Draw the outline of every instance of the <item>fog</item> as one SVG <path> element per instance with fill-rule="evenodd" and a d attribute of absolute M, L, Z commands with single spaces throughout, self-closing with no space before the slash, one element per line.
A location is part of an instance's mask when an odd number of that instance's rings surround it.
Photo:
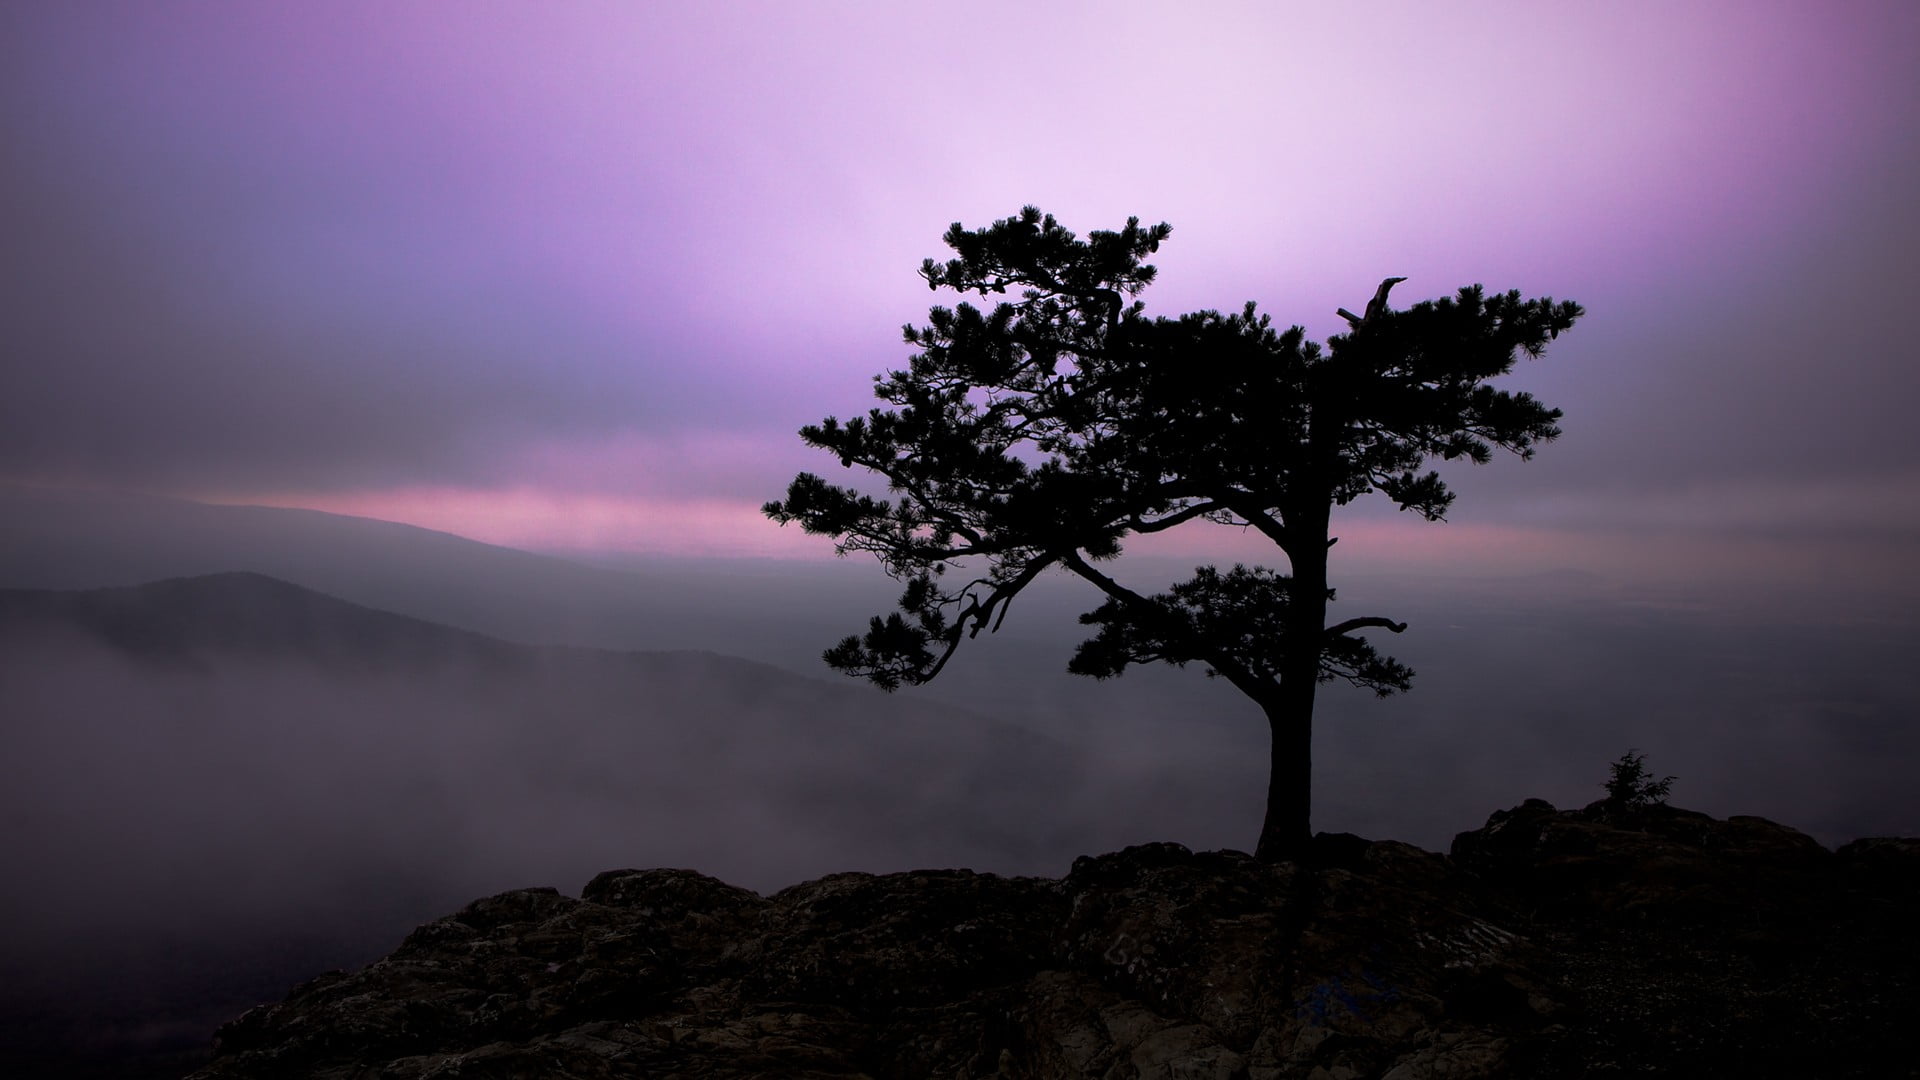
<path fill-rule="evenodd" d="M 1058 876 L 1076 856 L 1154 840 L 1247 850 L 1256 836 L 1266 781 L 1266 733 L 1256 708 L 1199 670 L 1139 669 L 1102 683 L 1063 673 L 1092 597 L 1070 580 L 1043 579 L 997 634 L 969 642 L 935 684 L 888 696 L 820 666 L 819 650 L 887 606 L 896 588 L 870 564 L 640 560 L 615 569 L 569 563 L 412 529 L 314 514 L 106 500 L 85 512 L 0 518 L 0 587 L 90 587 L 245 568 L 442 625 L 394 619 L 243 577 L 206 602 L 127 601 L 125 619 L 172 612 L 139 635 L 18 614 L 0 653 L 1 956 L 16 1040 L 74 1029 L 136 1045 L 199 1044 L 221 1019 L 325 967 L 359 965 L 390 949 L 409 928 L 495 890 L 543 884 L 574 892 L 598 870 L 683 865 L 763 892 L 837 870 L 952 866 Z M 1452 835 L 1529 796 L 1575 806 L 1599 797 L 1609 761 L 1637 747 L 1689 809 L 1767 815 L 1834 845 L 1861 835 L 1920 834 L 1920 811 L 1904 768 L 1920 752 L 1919 694 L 1905 674 L 1920 640 L 1915 620 L 1872 596 L 1628 582 L 1573 572 L 1501 577 L 1390 573 L 1375 566 L 1339 579 L 1338 616 L 1384 613 L 1411 625 L 1380 644 L 1418 672 L 1411 693 L 1384 700 L 1337 685 L 1323 687 L 1315 734 L 1315 827 L 1445 849 Z M 1173 579 L 1180 566 L 1128 562 L 1143 584 Z M 198 630 L 244 615 L 225 635 Z"/>
<path fill-rule="evenodd" d="M 1915 760 L 1920 447 L 1906 418 L 1920 392 L 1909 323 L 1920 143 L 1913 138 L 1920 5 L 1696 6 L 1512 12 L 1277 6 L 1222 14 L 1011 5 L 954 11 L 898 5 L 837 19 L 805 6 L 633 5 L 613 11 L 338 4 L 285 6 L 0 4 L 0 279 L 10 362 L 0 365 L 0 589 L 92 589 L 243 570 L 515 645 L 486 645 L 421 626 L 380 640 L 420 652 L 405 662 L 365 647 L 372 623 L 336 610 L 327 649 L 196 638 L 186 615 L 132 643 L 42 621 L 0 643 L 0 1043 L 202 1044 L 217 1021 L 326 966 L 366 963 L 415 925 L 496 888 L 579 885 L 607 867 L 681 864 L 763 891 L 836 870 L 934 865 L 1057 875 L 1078 855 L 1150 840 L 1251 847 L 1266 790 L 1267 734 L 1257 709 L 1198 670 L 1142 669 L 1102 684 L 1064 674 L 1092 595 L 1071 580 L 1039 581 L 998 634 L 969 643 L 934 684 L 887 697 L 824 670 L 819 651 L 888 607 L 898 590 L 870 562 L 608 556 L 620 550 L 820 552 L 754 513 L 800 469 L 828 465 L 791 432 L 868 404 L 871 374 L 905 362 L 896 327 L 936 302 L 913 272 L 951 220 L 978 226 L 1036 201 L 1082 233 L 1139 216 L 1174 224 L 1152 312 L 1260 306 L 1322 338 L 1389 273 L 1427 297 L 1473 282 L 1578 300 L 1592 313 L 1514 384 L 1567 411 L 1566 435 L 1534 464 L 1448 474 L 1467 519 L 1413 538 L 1380 506 L 1334 552 L 1340 612 L 1409 622 L 1381 645 L 1418 672 L 1411 693 L 1385 701 L 1328 685 L 1316 713 L 1314 825 L 1435 848 L 1530 795 L 1573 806 L 1599 796 L 1609 760 L 1638 747 L 1684 807 L 1781 819 L 1832 845 L 1863 834 L 1920 834 Z M 333 507 L 571 550 L 571 562 L 377 520 L 82 491 L 116 486 L 240 502 Z M 1143 557 L 1144 539 L 1123 562 L 1128 583 L 1159 590 L 1201 560 Z M 1040 105 L 1072 125 L 1006 124 Z M 993 26 L 992 53 L 948 45 Z"/>

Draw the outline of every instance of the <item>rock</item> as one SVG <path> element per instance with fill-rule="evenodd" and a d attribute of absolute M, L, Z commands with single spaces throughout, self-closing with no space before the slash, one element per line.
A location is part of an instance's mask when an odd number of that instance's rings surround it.
<path fill-rule="evenodd" d="M 1868 1075 L 1865 1053 L 1915 1055 L 1914 1039 L 1897 1020 L 1915 1009 L 1913 894 L 1894 894 L 1920 858 L 1914 841 L 1863 841 L 1834 856 L 1794 830 L 1755 818 L 1718 819 L 1664 807 L 1629 816 L 1601 807 L 1565 812 L 1532 800 L 1457 838 L 1452 857 L 1346 835 L 1316 837 L 1309 864 L 1263 864 L 1242 853 L 1153 844 L 1077 861 L 1063 879 L 1008 878 L 959 870 L 833 875 L 764 897 L 688 870 L 619 870 L 595 876 L 577 900 L 543 888 L 501 893 L 416 930 L 390 956 L 355 973 L 328 973 L 224 1027 L 202 1080 L 295 1076 L 323 1078 L 746 1076 L 1270 1080 L 1283 1077 L 1500 1077 L 1666 1067 L 1677 1062 L 1710 1073 L 1794 1062 L 1810 1075 Z M 1785 993 L 1853 997 L 1850 1012 L 1793 1004 Z"/>
<path fill-rule="evenodd" d="M 1856 840 L 1838 849 L 1836 854 L 1847 875 L 1859 887 L 1892 898 L 1910 898 L 1920 891 L 1920 838 L 1874 837 Z"/>
<path fill-rule="evenodd" d="M 1531 972 L 1569 1003 L 1553 1036 L 1520 1045 L 1516 1057 L 1525 1073 L 1543 1075 L 1645 1071 L 1739 1075 L 1879 1076 L 1882 1061 L 1912 1061 L 1917 1044 L 1901 1012 L 1920 1006 L 1920 938 L 1914 891 L 1895 901 L 1860 886 L 1898 877 L 1914 841 L 1855 847 L 1843 858 L 1789 827 L 1755 816 L 1715 817 L 1664 805 L 1625 810 L 1599 803 L 1567 811 L 1530 799 L 1454 840 L 1451 857 L 1457 868 L 1484 881 L 1514 921 L 1543 947 L 1542 960 Z"/>
<path fill-rule="evenodd" d="M 1736 816 L 1723 821 L 1695 812 L 1662 805 L 1623 810 L 1599 802 L 1578 810 L 1560 811 L 1542 800 L 1532 799 L 1511 810 L 1494 813 L 1482 829 L 1457 835 L 1450 853 L 1457 867 L 1496 883 L 1537 911 L 1603 915 L 1630 920 L 1709 924 L 1724 923 L 1744 912 L 1763 920 L 1812 899 L 1832 855 L 1807 835 L 1759 817 Z"/>

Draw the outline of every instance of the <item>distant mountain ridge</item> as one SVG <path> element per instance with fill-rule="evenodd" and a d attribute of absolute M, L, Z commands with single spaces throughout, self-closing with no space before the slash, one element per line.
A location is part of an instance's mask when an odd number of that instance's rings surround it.
<path fill-rule="evenodd" d="M 832 625 L 868 615 L 889 600 L 894 588 L 880 575 L 853 573 L 846 563 L 783 568 L 773 596 L 748 561 L 721 569 L 687 561 L 654 571 L 608 569 L 399 523 L 294 508 L 209 504 L 171 498 L 0 486 L 0 588 L 93 589 L 234 572 L 256 572 L 352 602 L 515 641 L 628 649 L 709 649 L 813 671 L 829 630 L 793 631 L 797 611 Z M 796 636 L 808 644 L 796 651 L 789 644 Z"/>
<path fill-rule="evenodd" d="M 937 703 L 881 696 L 858 684 L 809 678 L 770 665 L 704 650 L 620 650 L 521 643 L 359 604 L 254 571 L 236 571 L 168 579 L 130 586 L 80 590 L 0 589 L 0 636 L 22 645 L 64 633 L 91 639 L 139 661 L 282 660 L 397 674 L 424 667 L 468 663 L 493 676 L 542 670 L 574 677 L 596 672 L 647 678 L 672 671 L 682 683 L 667 694 L 634 692 L 632 701 L 655 703 L 686 692 L 687 665 L 723 679 L 727 696 L 759 699 L 769 690 L 792 703 L 795 695 L 816 694 L 843 706 L 848 701 L 882 702 L 907 725 L 914 726 L 920 713 L 941 722 L 935 730 L 989 733 L 1038 747 L 1058 745 L 1026 730 Z"/>
<path fill-rule="evenodd" d="M 352 603 L 258 573 L 232 572 L 87 591 L 0 589 L 0 821 L 0 861 L 10 882 L 0 897 L 0 1074 L 27 1076 L 67 1045 L 100 1044 L 109 1031 L 128 1052 L 200 1046 L 211 1018 L 246 1006 L 257 991 L 319 965 L 363 962 L 455 897 L 626 859 L 716 863 L 765 886 L 848 864 L 878 869 L 945 861 L 1043 868 L 1099 840 L 1082 804 L 1082 762 L 1063 744 L 985 715 L 704 651 L 628 651 L 525 645 Z M 116 1003 L 133 999 L 167 1003 L 130 1016 Z"/>
<path fill-rule="evenodd" d="M 894 605 L 900 587 L 871 564 L 857 560 L 635 559 L 616 569 L 491 544 L 404 524 L 296 508 L 211 504 L 154 496 L 0 486 L 0 588 L 88 589 L 237 571 L 254 571 L 352 602 L 517 642 L 635 650 L 705 650 L 769 663 L 803 675 L 826 677 L 821 650 Z M 1004 632 L 974 641 L 949 676 L 912 693 L 1018 721 L 1073 712 L 1103 726 L 1112 715 L 1178 715 L 1222 688 L 1194 686 L 1199 674 L 1145 670 L 1130 673 L 1125 685 L 1099 684 L 1064 673 L 1072 644 L 1082 636 L 1074 617 L 1092 603 L 1073 588 L 1042 581 Z M 961 678 L 969 667 L 991 663 L 993 678 Z"/>
<path fill-rule="evenodd" d="M 1079 629 L 1017 640 L 1044 605 L 1025 606 L 1001 640 L 981 638 L 935 686 L 889 697 L 823 671 L 818 648 L 887 607 L 897 587 L 868 563 L 706 565 L 681 574 L 605 570 L 391 523 L 297 510 L 0 490 L 0 587 L 126 587 L 126 600 L 20 597 L 0 652 L 0 821 L 0 956 L 0 1075 L 27 1076 L 4 1051 L 16 1033 L 116 1031 L 150 1041 L 159 1015 L 182 1031 L 213 1014 L 172 1009 L 258 999 L 300 972 L 361 963 L 388 949 L 409 924 L 469 897 L 619 865 L 688 866 L 761 891 L 830 870 L 966 865 L 1006 873 L 1057 874 L 1073 855 L 1166 838 L 1209 849 L 1239 844 L 1265 781 L 1265 731 L 1197 673 L 1139 671 L 1107 684 L 1056 677 Z M 1526 776 L 1533 791 L 1572 806 L 1597 793 L 1602 763 L 1630 744 L 1648 748 L 1693 805 L 1723 816 L 1752 811 L 1798 824 L 1831 848 L 1863 835 L 1911 834 L 1915 632 L 1840 633 L 1761 619 L 1695 620 L 1590 592 L 1566 603 L 1558 579 L 1497 583 L 1481 596 L 1445 590 L 1400 595 L 1381 610 L 1417 622 L 1404 653 L 1424 680 L 1405 702 L 1329 696 L 1316 732 L 1316 821 L 1333 828 L 1438 847 Z M 131 986 L 160 1010 L 53 1014 L 100 988 Z M 282 580 L 259 588 L 243 573 L 197 598 L 140 590 L 238 570 Z M 192 605 L 234 616 L 224 630 L 181 615 Z M 239 999 L 222 979 L 265 956 Z"/>
<path fill-rule="evenodd" d="M 891 711 L 906 713 L 929 710 L 944 719 L 1047 744 L 1045 737 L 935 703 L 879 698 L 860 684 L 811 678 L 758 662 L 701 649 L 623 650 L 517 642 L 357 603 L 251 570 L 166 579 L 132 586 L 77 590 L 0 588 L 0 636 L 28 637 L 63 631 L 91 637 L 137 659 L 283 659 L 400 672 L 423 665 L 466 663 L 483 665 L 496 673 L 544 664 L 602 666 L 627 662 L 696 664 L 724 670 L 734 690 L 745 690 L 752 679 L 816 688 L 831 697 L 850 696 L 901 703 Z"/>
<path fill-rule="evenodd" d="M 240 571 L 151 582 L 135 586 L 82 590 L 0 589 L 0 635 L 45 632 L 58 628 L 93 636 L 141 659 L 179 658 L 228 652 L 255 657 L 287 657 L 326 664 L 397 667 L 448 659 L 499 664 L 514 662 L 518 649 L 499 639 L 353 603 L 259 573 Z"/>

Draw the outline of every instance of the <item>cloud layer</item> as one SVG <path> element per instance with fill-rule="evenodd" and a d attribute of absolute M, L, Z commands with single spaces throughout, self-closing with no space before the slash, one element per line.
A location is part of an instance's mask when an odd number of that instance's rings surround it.
<path fill-rule="evenodd" d="M 1252 5 L 1178 16 L 1158 7 L 978 7 L 943 15 L 887 7 L 526 10 L 348 4 L 297 10 L 208 3 L 190 8 L 15 6 L 0 33 L 0 218 L 9 363 L 0 369 L 0 477 L 350 508 L 437 491 L 476 506 L 472 529 L 499 534 L 530 498 L 600 500 L 636 519 L 689 500 L 724 501 L 740 524 L 812 459 L 790 434 L 802 423 L 866 408 L 868 377 L 903 358 L 896 330 L 933 300 L 911 272 L 949 220 L 978 224 L 1036 201 L 1084 231 L 1137 214 L 1176 225 L 1149 306 L 1167 312 L 1255 300 L 1321 335 L 1384 274 L 1409 275 L 1408 298 L 1477 281 L 1582 300 L 1592 315 L 1520 380 L 1568 413 L 1566 438 L 1531 465 L 1474 476 L 1459 509 L 1490 524 L 1656 523 L 1673 502 L 1707 494 L 1739 521 L 1791 526 L 1780 495 L 1838 484 L 1912 499 L 1920 452 L 1904 421 L 1920 387 L 1900 315 L 1919 238 L 1915 114 L 1920 13 L 1885 7 L 1691 5 L 1653 20 L 1629 9 L 1545 12 L 1520 4 L 1349 17 Z M 629 533 L 604 529 L 593 543 L 632 546 Z M 1866 526 L 1912 535 L 1899 515 Z"/>

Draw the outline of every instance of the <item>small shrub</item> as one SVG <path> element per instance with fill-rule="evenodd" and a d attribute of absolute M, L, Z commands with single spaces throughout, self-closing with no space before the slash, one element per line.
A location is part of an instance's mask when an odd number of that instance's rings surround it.
<path fill-rule="evenodd" d="M 1605 785 L 1608 805 L 1621 808 L 1638 808 L 1664 804 L 1667 800 L 1674 776 L 1655 780 L 1644 764 L 1645 755 L 1631 748 L 1611 765 L 1612 777 Z"/>

